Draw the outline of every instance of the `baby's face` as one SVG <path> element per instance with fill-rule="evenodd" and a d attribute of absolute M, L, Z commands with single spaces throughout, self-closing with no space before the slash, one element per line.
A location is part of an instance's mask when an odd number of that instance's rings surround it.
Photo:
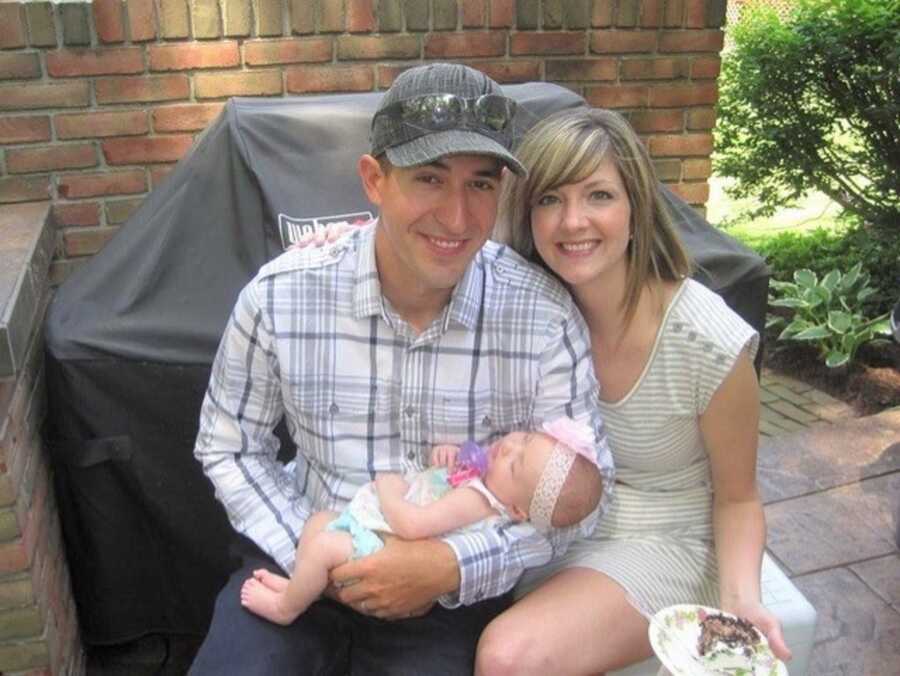
<path fill-rule="evenodd" d="M 489 461 L 484 483 L 507 508 L 510 515 L 518 520 L 528 519 L 528 511 L 540 476 L 556 442 L 552 437 L 540 432 L 513 432 L 503 437 L 490 446 L 488 451 Z"/>

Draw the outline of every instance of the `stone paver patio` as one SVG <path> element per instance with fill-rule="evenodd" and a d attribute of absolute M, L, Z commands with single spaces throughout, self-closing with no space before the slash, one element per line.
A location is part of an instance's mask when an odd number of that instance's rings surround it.
<path fill-rule="evenodd" d="M 789 420 L 786 430 L 800 424 L 798 430 L 767 435 L 761 438 L 758 475 L 768 523 L 768 549 L 795 584 L 806 595 L 819 614 L 815 646 L 809 676 L 897 676 L 900 672 L 900 556 L 897 541 L 900 500 L 900 408 L 858 419 L 840 417 L 841 403 L 790 379 L 763 374 L 763 396 L 787 395 L 770 398 L 763 406 L 776 413 L 762 420 L 774 426 Z M 807 414 L 817 418 L 805 423 L 798 419 Z"/>
<path fill-rule="evenodd" d="M 764 371 L 761 378 L 762 411 L 760 424 L 759 481 L 767 516 L 769 552 L 819 613 L 815 647 L 807 676 L 900 676 L 900 554 L 896 543 L 900 505 L 900 408 L 863 418 L 855 418 L 847 405 L 796 380 Z M 172 676 L 185 673 L 196 645 L 194 638 L 167 642 L 157 636 L 130 645 L 93 651 L 89 663 L 90 676 L 140 676 L 154 674 Z"/>

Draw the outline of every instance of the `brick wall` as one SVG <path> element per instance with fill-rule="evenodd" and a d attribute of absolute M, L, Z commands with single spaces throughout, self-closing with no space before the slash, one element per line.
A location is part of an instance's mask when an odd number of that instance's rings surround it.
<path fill-rule="evenodd" d="M 459 60 L 481 69 L 502 83 L 547 80 L 575 89 L 594 105 L 621 109 L 646 139 L 662 179 L 692 204 L 702 205 L 707 199 L 719 62 L 727 0 L 103 0 L 57 3 L 16 0 L 0 0 L 0 204 L 50 199 L 61 232 L 53 276 L 59 281 L 79 258 L 95 253 L 188 149 L 197 133 L 216 116 L 228 96 L 285 96 L 325 92 L 370 91 L 386 88 L 402 69 L 423 60 Z"/>
<path fill-rule="evenodd" d="M 42 322 L 50 295 L 47 273 L 53 246 L 53 226 L 47 223 L 48 208 L 44 204 L 6 206 L 0 210 L 0 256 L 5 268 L 0 280 L 0 336 L 22 336 L 13 341 L 14 371 L 8 372 L 9 362 L 2 364 L 3 375 L 0 379 L 0 674 L 31 676 L 54 674 L 77 675 L 84 672 L 84 657 L 78 634 L 78 626 L 47 453 L 38 434 L 46 411 L 43 371 Z"/>

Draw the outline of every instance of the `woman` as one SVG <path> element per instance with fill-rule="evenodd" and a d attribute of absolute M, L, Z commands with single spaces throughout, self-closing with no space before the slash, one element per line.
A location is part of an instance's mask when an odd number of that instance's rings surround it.
<path fill-rule="evenodd" d="M 675 603 L 702 603 L 748 618 L 767 636 L 777 657 L 789 659 L 778 620 L 760 604 L 759 577 L 765 538 L 764 514 L 755 481 L 759 401 L 753 361 L 759 336 L 710 291 L 688 278 L 691 266 L 667 214 L 649 156 L 627 122 L 615 112 L 582 109 L 558 113 L 539 123 L 525 136 L 517 154 L 530 173 L 526 179 L 506 178 L 499 235 L 526 258 L 547 268 L 568 286 L 589 326 L 602 408 L 617 469 L 617 484 L 612 506 L 592 539 L 576 543 L 561 560 L 525 575 L 517 590 L 521 600 L 490 624 L 480 639 L 476 674 L 595 674 L 617 669 L 652 655 L 647 635 L 648 615 Z"/>

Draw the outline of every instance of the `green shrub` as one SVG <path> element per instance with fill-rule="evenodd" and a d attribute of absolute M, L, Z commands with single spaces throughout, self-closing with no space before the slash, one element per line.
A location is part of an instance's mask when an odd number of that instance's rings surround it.
<path fill-rule="evenodd" d="M 769 215 L 815 188 L 866 222 L 895 233 L 900 229 L 900 0 L 799 0 L 790 17 L 783 22 L 770 8 L 750 5 L 732 32 L 735 47 L 723 60 L 717 123 L 715 168 L 718 174 L 737 178 L 729 193 L 737 197 L 755 196 L 761 204 L 758 214 Z"/>
<path fill-rule="evenodd" d="M 839 232 L 822 228 L 805 232 L 788 231 L 769 236 L 742 237 L 744 243 L 764 257 L 771 268 L 773 281 L 790 282 L 796 270 L 808 269 L 823 279 L 832 269 L 847 270 L 860 263 L 876 292 L 866 299 L 866 313 L 879 315 L 889 310 L 900 298 L 900 237 L 883 230 L 876 230 L 852 223 L 845 231 Z"/>
<path fill-rule="evenodd" d="M 807 269 L 798 270 L 793 275 L 793 282 L 773 281 L 769 305 L 775 307 L 788 308 L 792 315 L 790 323 L 781 315 L 770 315 L 766 327 L 785 326 L 777 339 L 809 342 L 816 345 L 827 366 L 832 369 L 850 364 L 861 345 L 889 332 L 887 312 L 870 320 L 859 309 L 875 291 L 869 284 L 869 276 L 862 271 L 862 265 L 858 263 L 845 274 L 834 268 L 821 279 L 813 272 Z"/>

